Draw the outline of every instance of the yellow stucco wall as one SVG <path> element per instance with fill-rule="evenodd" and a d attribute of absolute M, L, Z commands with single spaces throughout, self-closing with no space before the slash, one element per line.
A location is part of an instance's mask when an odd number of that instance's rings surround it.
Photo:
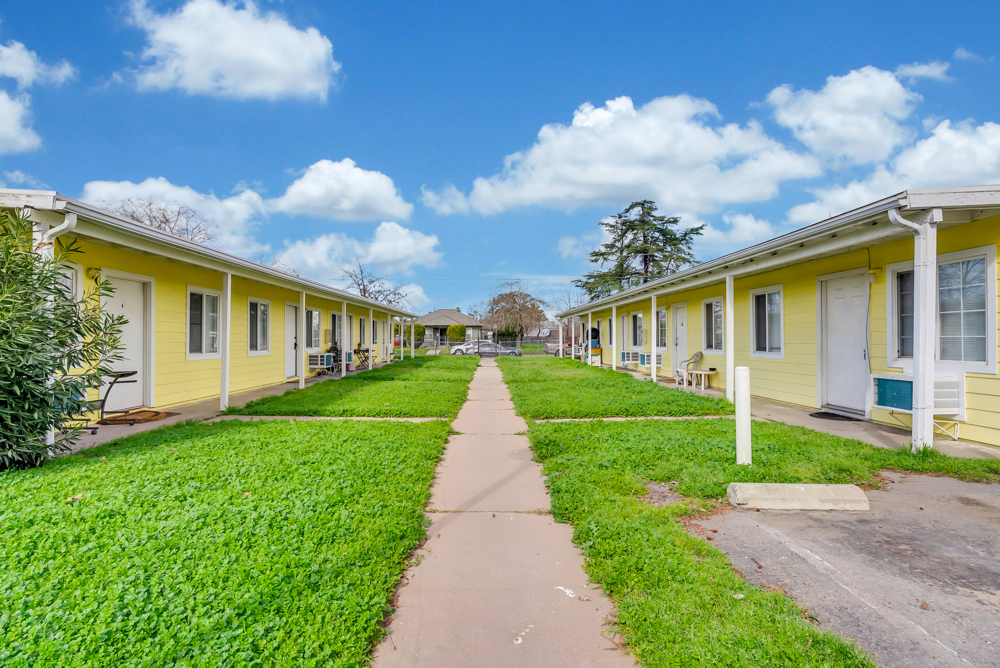
<path fill-rule="evenodd" d="M 223 273 L 81 239 L 79 244 L 83 252 L 72 259 L 82 267 L 85 277 L 88 269 L 108 269 L 151 278 L 153 285 L 154 408 L 162 408 L 219 396 L 221 380 L 221 358 L 187 359 L 187 292 L 189 286 L 221 291 L 223 287 Z M 285 382 L 285 326 L 286 302 L 299 306 L 300 292 L 234 275 L 232 282 L 230 326 L 230 392 L 237 392 Z M 269 350 L 267 354 L 250 354 L 248 334 L 250 297 L 269 301 L 271 310 Z M 342 314 L 342 302 L 307 295 L 306 308 L 320 311 L 321 344 L 309 351 L 326 350 L 330 345 L 331 313 Z M 366 319 L 366 346 L 371 342 L 369 309 L 348 304 L 347 312 L 353 315 L 353 340 L 356 346 L 360 338 L 361 316 Z M 374 311 L 374 317 L 379 323 L 379 343 L 373 356 L 376 361 L 383 361 L 382 346 L 383 326 L 391 348 L 391 318 L 386 312 Z"/>

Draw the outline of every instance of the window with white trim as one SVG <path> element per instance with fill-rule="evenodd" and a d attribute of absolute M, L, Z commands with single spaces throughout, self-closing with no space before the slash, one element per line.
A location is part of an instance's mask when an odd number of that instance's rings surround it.
<path fill-rule="evenodd" d="M 331 316 L 331 330 L 332 332 L 331 337 L 333 342 L 336 346 L 340 347 L 342 343 L 342 314 L 332 313 Z"/>
<path fill-rule="evenodd" d="M 659 309 L 657 313 L 657 346 L 660 348 L 666 348 L 668 344 L 667 341 L 667 310 L 665 309 Z"/>
<path fill-rule="evenodd" d="M 938 265 L 939 353 L 939 359 L 943 361 L 956 361 L 987 362 L 986 315 L 986 258 L 978 258 Z"/>
<path fill-rule="evenodd" d="M 315 349 L 320 347 L 321 343 L 321 333 L 320 318 L 321 314 L 319 310 L 306 309 L 306 345 L 307 349 L 311 348 Z"/>
<path fill-rule="evenodd" d="M 248 301 L 248 350 L 250 355 L 258 355 L 269 354 L 270 316 L 270 301 L 250 297 Z"/>
<path fill-rule="evenodd" d="M 783 289 L 777 286 L 751 291 L 752 346 L 751 355 L 762 357 L 783 357 Z"/>
<path fill-rule="evenodd" d="M 631 327 L 630 338 L 632 347 L 636 349 L 641 348 L 643 344 L 642 325 L 643 314 L 639 312 L 631 314 Z"/>
<path fill-rule="evenodd" d="M 896 324 L 898 337 L 897 344 L 897 357 L 904 358 L 912 358 L 914 347 L 914 272 L 910 270 L 896 273 L 896 294 L 898 315 Z"/>
<path fill-rule="evenodd" d="M 372 337 L 371 341 L 373 346 L 378 344 L 378 320 L 373 318 L 372 323 Z"/>
<path fill-rule="evenodd" d="M 607 338 L 607 343 L 610 347 L 613 342 L 612 338 L 613 336 L 613 320 L 610 316 L 608 319 Z"/>
<path fill-rule="evenodd" d="M 366 344 L 366 318 L 362 316 L 359 316 L 359 346 L 364 347 Z"/>
<path fill-rule="evenodd" d="M 198 358 L 215 356 L 219 355 L 219 309 L 221 292 L 188 286 L 187 332 L 187 357 L 192 358 Z"/>
<path fill-rule="evenodd" d="M 703 300 L 703 352 L 710 354 L 722 354 L 724 350 L 724 320 L 723 301 L 721 297 Z"/>

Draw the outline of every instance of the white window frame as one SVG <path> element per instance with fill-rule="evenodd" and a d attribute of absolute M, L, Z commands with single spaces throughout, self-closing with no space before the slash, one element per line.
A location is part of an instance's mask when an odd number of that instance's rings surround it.
<path fill-rule="evenodd" d="M 939 307 L 935 309 L 935 375 L 943 376 L 960 372 L 997 374 L 997 328 L 996 245 L 988 245 L 937 255 L 937 266 L 981 258 L 986 258 L 986 346 L 987 362 L 940 360 L 940 340 Z M 913 270 L 914 261 L 905 261 L 886 265 L 886 302 L 888 367 L 902 369 L 904 374 L 913 374 L 913 359 L 897 356 L 898 288 L 897 277 L 899 273 Z M 939 303 L 939 294 L 935 294 L 935 304 Z M 935 290 L 937 293 L 937 283 L 935 274 Z"/>
<path fill-rule="evenodd" d="M 271 355 L 272 343 L 272 333 L 274 325 L 274 314 L 270 300 L 248 296 L 246 313 L 247 317 L 247 346 L 248 356 L 267 356 Z M 268 314 L 267 346 L 267 350 L 252 350 L 250 347 L 250 337 L 249 333 L 250 323 L 250 302 L 261 304 L 259 303 L 263 303 L 267 305 Z M 258 348 L 259 346 L 259 331 L 258 333 Z M 259 308 L 258 310 L 258 324 L 259 322 Z"/>
<path fill-rule="evenodd" d="M 784 325 L 785 301 L 784 297 L 783 284 L 756 288 L 749 291 L 750 326 L 751 324 L 750 349 L 751 357 L 769 359 L 784 359 L 787 344 Z M 756 295 L 771 293 L 778 292 L 781 306 L 780 315 L 780 324 L 781 352 L 758 352 L 756 344 L 756 319 L 754 304 Z"/>
<path fill-rule="evenodd" d="M 368 345 L 366 342 L 367 341 L 366 336 L 367 316 L 359 316 L 359 336 L 358 345 L 360 349 Z"/>
<path fill-rule="evenodd" d="M 78 301 L 82 300 L 84 296 L 83 283 L 84 274 L 82 265 L 72 262 L 67 261 L 60 263 L 60 268 L 63 273 L 68 275 L 72 275 L 73 285 L 73 298 Z"/>
<path fill-rule="evenodd" d="M 220 359 L 222 346 L 221 338 L 221 323 L 223 307 L 222 298 L 222 292 L 219 290 L 204 288 L 198 286 L 188 285 L 186 290 L 185 307 L 185 337 L 184 342 L 187 361 Z M 190 353 L 190 298 L 193 293 L 203 295 L 203 314 L 205 313 L 204 306 L 204 295 L 214 295 L 218 300 L 218 318 L 216 335 L 218 339 L 217 351 L 213 353 Z M 207 347 L 207 322 L 202 323 L 202 351 Z"/>
<path fill-rule="evenodd" d="M 642 351 L 645 343 L 643 333 L 644 329 L 643 316 L 643 311 L 637 311 L 628 313 L 628 342 L 631 351 Z M 638 316 L 638 327 L 639 341 L 638 346 L 635 342 L 636 327 L 634 316 Z"/>
<path fill-rule="evenodd" d="M 654 346 L 654 350 L 658 351 L 667 350 L 670 346 L 669 313 L 669 306 L 658 307 L 655 321 L 656 333 L 653 340 Z M 661 323 L 663 328 L 663 344 L 660 346 L 660 329 Z"/>
<path fill-rule="evenodd" d="M 374 347 L 379 345 L 379 319 L 372 317 L 372 333 L 371 346 Z"/>
<path fill-rule="evenodd" d="M 707 298 L 703 299 L 701 308 L 702 332 L 702 352 L 706 355 L 725 356 L 725 315 L 724 300 L 722 296 Z M 707 332 L 705 324 L 705 306 L 708 304 L 714 304 L 719 303 L 721 307 L 722 319 L 722 347 L 717 349 L 715 348 L 708 348 L 707 343 Z M 784 305 L 782 301 L 782 312 Z"/>
<path fill-rule="evenodd" d="M 306 312 L 306 329 L 305 336 L 307 343 L 306 348 L 307 352 L 319 352 L 322 347 L 322 311 L 318 308 L 311 308 L 307 307 Z M 312 328 L 313 322 L 310 314 L 316 314 L 315 321 L 318 329 L 314 338 Z M 315 338 L 310 345 L 309 340 Z"/>

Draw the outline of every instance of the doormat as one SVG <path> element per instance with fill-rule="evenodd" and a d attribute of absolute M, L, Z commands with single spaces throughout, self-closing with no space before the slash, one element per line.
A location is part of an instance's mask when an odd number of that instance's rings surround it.
<path fill-rule="evenodd" d="M 834 421 L 861 421 L 860 419 L 823 411 L 819 412 L 810 413 L 809 416 L 815 418 Z"/>
<path fill-rule="evenodd" d="M 148 410 L 138 410 L 122 415 L 109 416 L 98 423 L 102 425 L 127 425 L 158 421 L 180 414 L 178 413 Z"/>

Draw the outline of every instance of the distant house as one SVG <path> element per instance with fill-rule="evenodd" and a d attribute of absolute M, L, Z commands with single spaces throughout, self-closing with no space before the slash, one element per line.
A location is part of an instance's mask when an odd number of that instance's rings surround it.
<path fill-rule="evenodd" d="M 483 328 L 483 323 L 462 313 L 456 309 L 439 309 L 418 318 L 416 322 L 425 326 L 424 340 L 426 344 L 447 342 L 447 330 L 450 325 L 466 325 L 466 340 L 478 339 Z"/>
<path fill-rule="evenodd" d="M 556 321 L 543 321 L 538 327 L 527 331 L 524 337 L 532 339 L 558 339 L 559 333 L 559 323 Z"/>

